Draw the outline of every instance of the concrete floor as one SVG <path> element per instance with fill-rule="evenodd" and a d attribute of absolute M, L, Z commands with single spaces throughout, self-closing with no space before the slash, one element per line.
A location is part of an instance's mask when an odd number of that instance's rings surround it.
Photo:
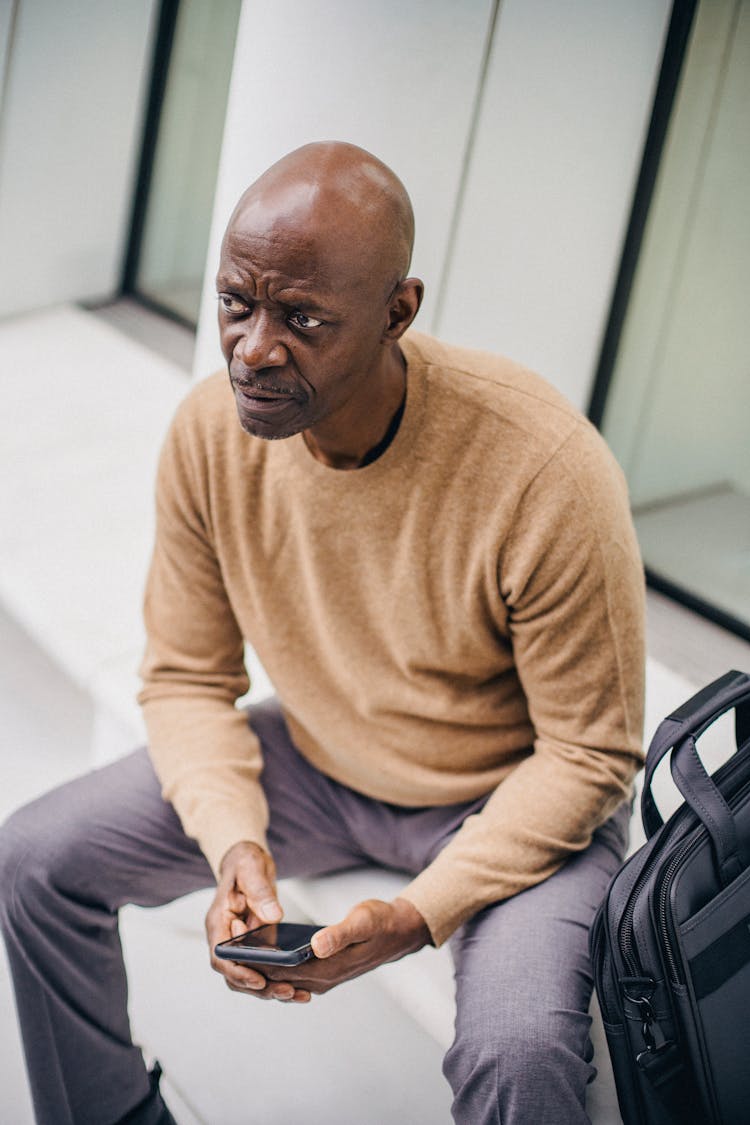
<path fill-rule="evenodd" d="M 712 489 L 656 504 L 634 513 L 634 521 L 645 563 L 653 572 L 750 626 L 750 496 L 729 485 L 718 485 Z"/>

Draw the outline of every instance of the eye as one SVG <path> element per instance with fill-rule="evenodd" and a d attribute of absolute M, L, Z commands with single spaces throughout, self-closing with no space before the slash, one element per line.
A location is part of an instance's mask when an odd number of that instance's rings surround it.
<path fill-rule="evenodd" d="M 249 311 L 248 305 L 241 299 L 229 293 L 219 293 L 218 298 L 223 310 L 231 315 L 241 315 Z"/>
<path fill-rule="evenodd" d="M 294 326 L 301 329 L 313 329 L 319 327 L 323 324 L 322 320 L 310 316 L 300 311 L 294 311 L 288 318 L 290 323 Z"/>

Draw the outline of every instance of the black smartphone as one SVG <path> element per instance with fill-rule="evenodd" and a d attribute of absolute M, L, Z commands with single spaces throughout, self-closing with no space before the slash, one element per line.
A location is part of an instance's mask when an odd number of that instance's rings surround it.
<path fill-rule="evenodd" d="M 214 951 L 217 957 L 238 962 L 259 965 L 267 964 L 280 965 L 297 965 L 312 957 L 311 937 L 324 926 L 290 923 L 277 923 L 263 925 L 216 946 Z"/>

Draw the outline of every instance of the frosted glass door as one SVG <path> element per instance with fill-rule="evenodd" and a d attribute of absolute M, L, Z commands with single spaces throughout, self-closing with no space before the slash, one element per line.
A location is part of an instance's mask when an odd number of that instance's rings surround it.
<path fill-rule="evenodd" d="M 135 284 L 136 291 L 191 324 L 197 323 L 228 90 L 241 0 L 181 0 L 178 15 L 149 189 Z"/>
<path fill-rule="evenodd" d="M 627 473 L 637 528 L 646 564 L 658 575 L 750 628 L 750 206 L 750 1 L 709 0 L 699 6 L 657 184 L 603 422 L 603 432 Z"/>

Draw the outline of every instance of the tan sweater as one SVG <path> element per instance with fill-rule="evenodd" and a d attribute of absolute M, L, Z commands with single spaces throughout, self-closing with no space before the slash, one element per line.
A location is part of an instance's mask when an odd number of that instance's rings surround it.
<path fill-rule="evenodd" d="M 241 839 L 265 843 L 267 808 L 257 777 L 261 766 L 259 745 L 234 701 L 247 690 L 242 641 L 251 642 L 277 690 L 296 746 L 319 770 L 362 793 L 402 806 L 443 805 L 493 794 L 404 894 L 425 917 L 437 945 L 476 911 L 542 880 L 590 841 L 592 832 L 628 794 L 641 754 L 643 672 L 643 578 L 622 475 L 595 429 L 543 380 L 506 359 L 445 345 L 412 332 L 402 343 L 408 366 L 406 409 L 397 436 L 378 461 L 352 472 L 327 468 L 310 455 L 301 436 L 267 443 L 241 430 L 226 374 L 216 374 L 195 387 L 179 409 L 163 450 L 157 488 L 157 538 L 144 604 L 149 641 L 141 694 L 155 769 L 188 834 L 197 840 L 215 871 L 228 847 Z"/>

